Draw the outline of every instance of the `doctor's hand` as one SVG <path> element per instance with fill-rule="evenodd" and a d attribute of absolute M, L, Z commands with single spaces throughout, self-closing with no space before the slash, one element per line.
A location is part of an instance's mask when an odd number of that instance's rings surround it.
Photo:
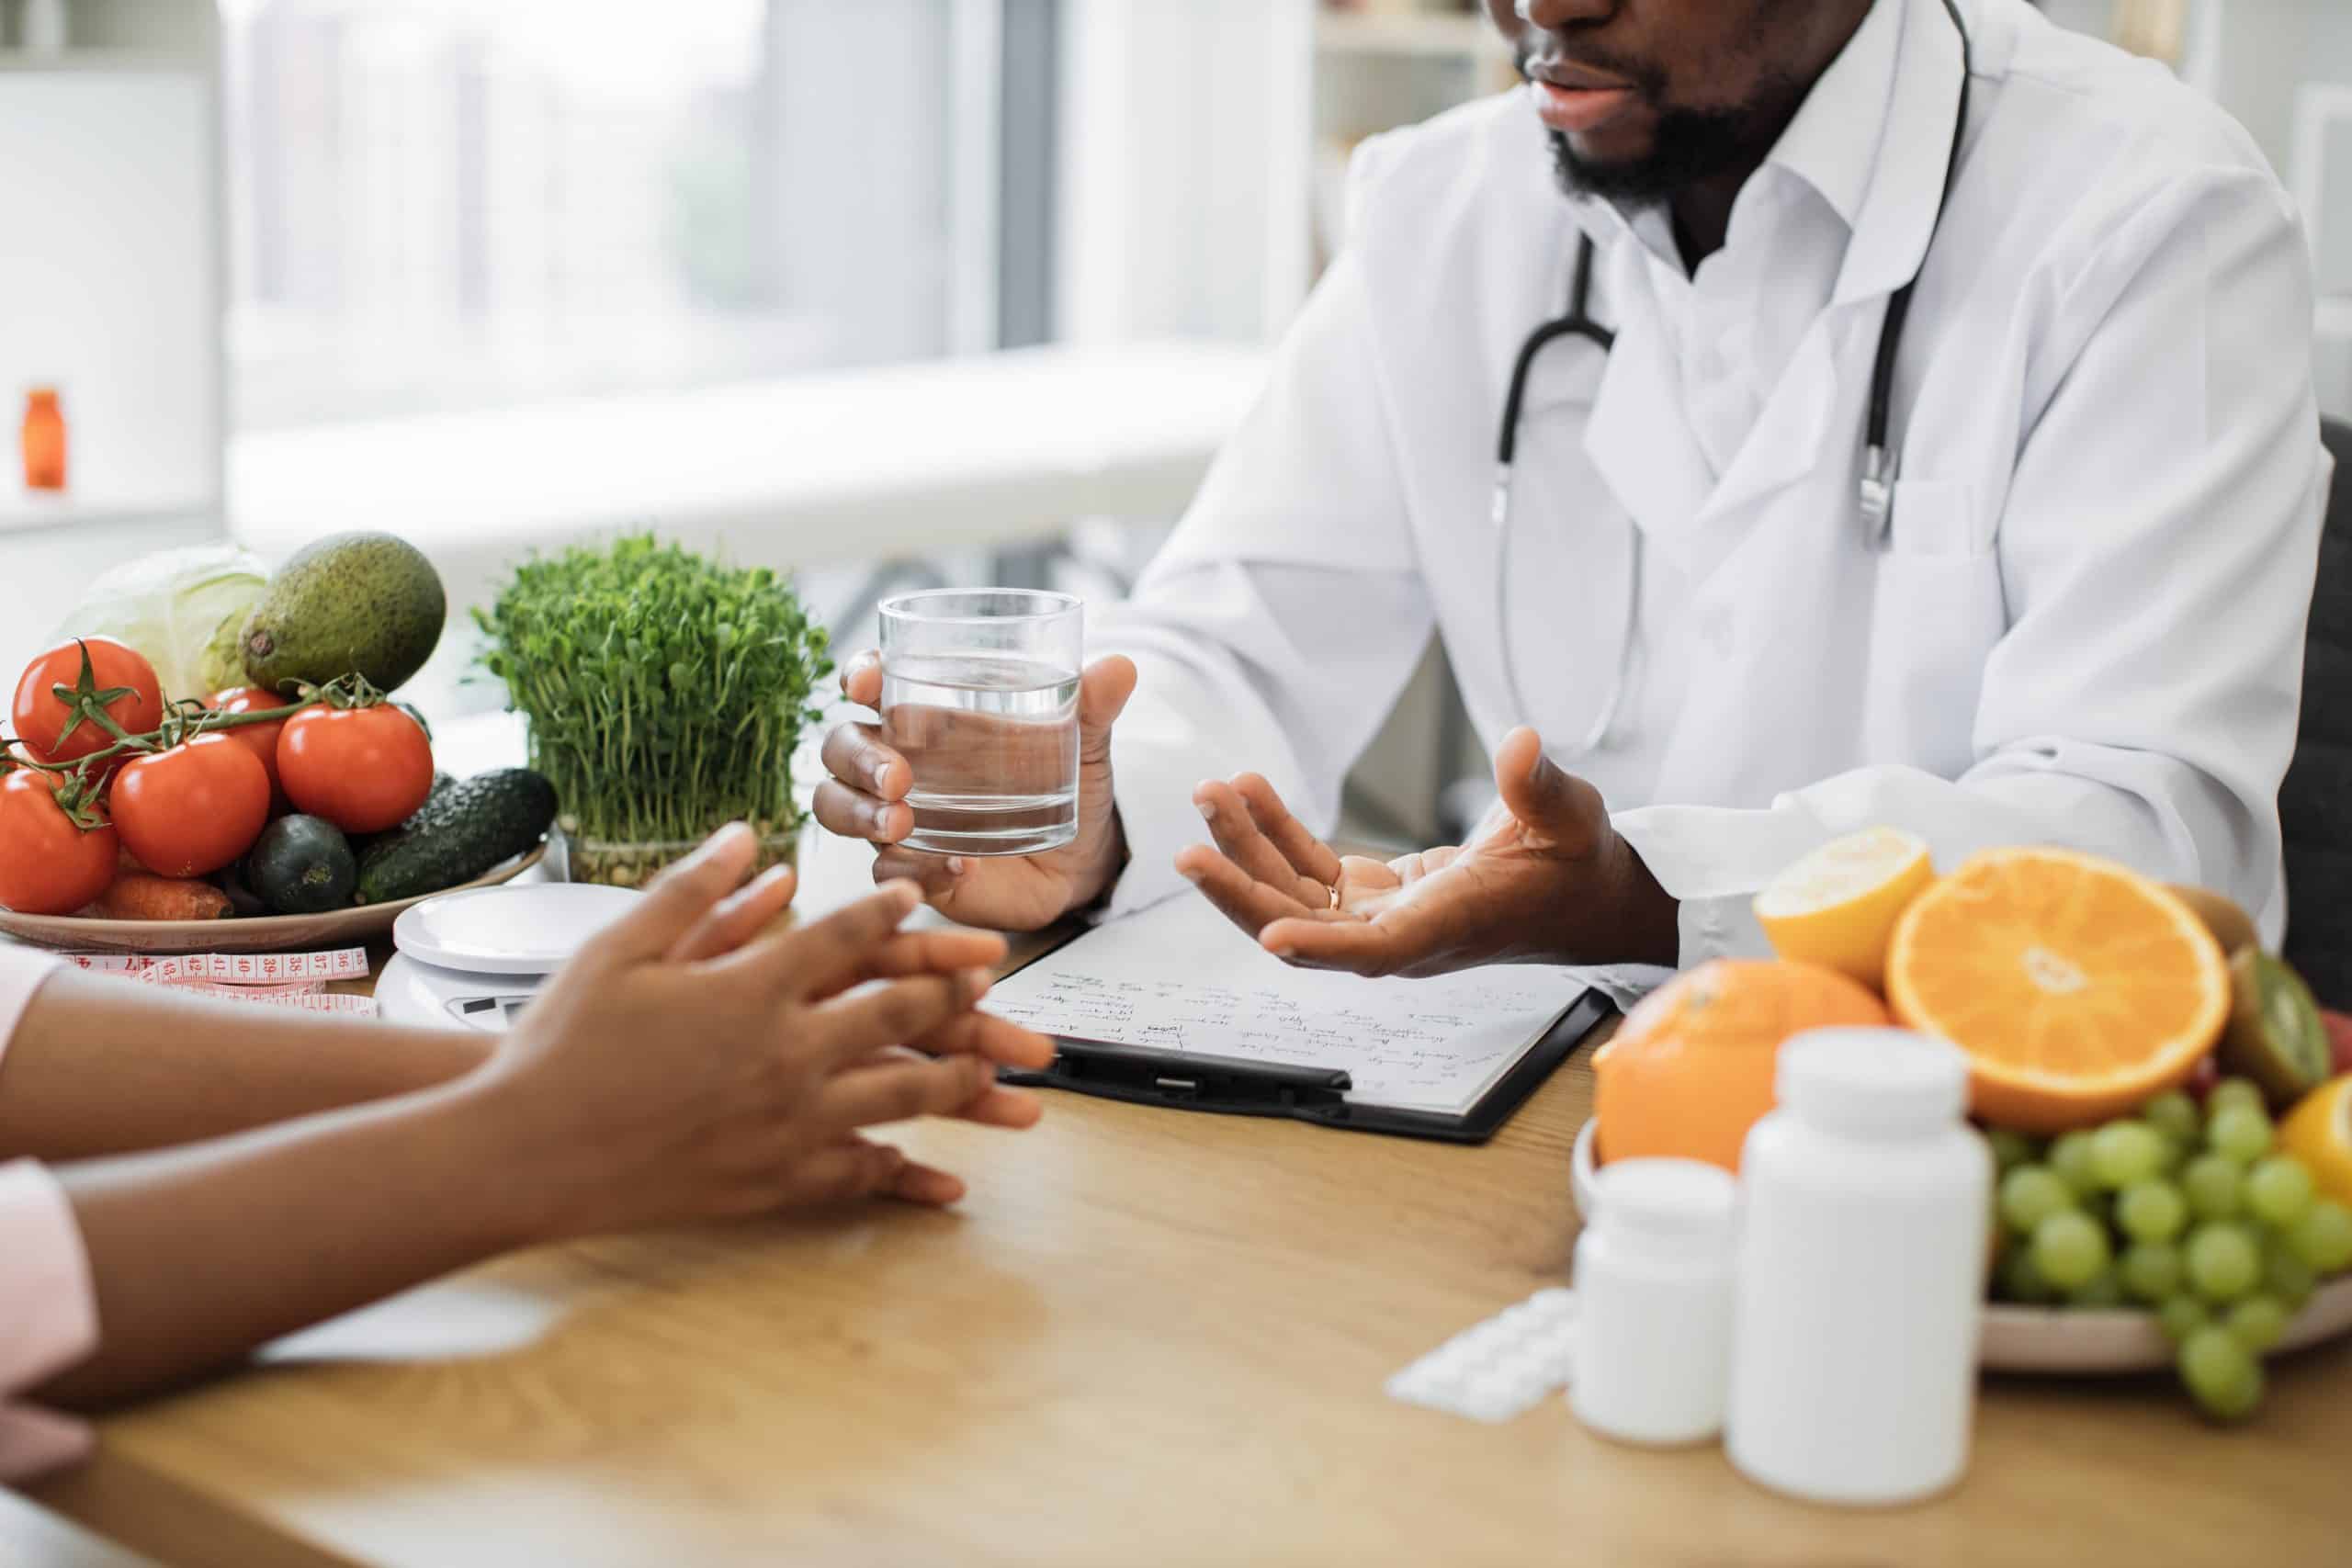
<path fill-rule="evenodd" d="M 1062 848 L 1026 856 L 942 856 L 897 847 L 914 829 L 914 813 L 907 800 L 914 773 L 905 756 L 886 742 L 882 727 L 863 721 L 840 724 L 827 737 L 820 755 L 831 777 L 819 785 L 813 813 L 825 829 L 882 846 L 873 869 L 876 881 L 910 878 L 931 905 L 959 924 L 1005 931 L 1035 931 L 1102 897 L 1116 880 L 1126 861 L 1125 841 L 1112 795 L 1111 729 L 1135 689 L 1137 674 L 1130 660 L 1114 655 L 1091 663 L 1082 673 L 1078 707 L 1080 763 L 1077 838 Z M 925 709 L 932 730 L 923 737 L 928 750 L 946 754 L 962 746 L 992 758 L 999 752 L 988 730 L 1007 721 L 985 716 Z M 854 703 L 878 709 L 883 686 L 879 655 L 868 650 L 847 661 L 840 677 L 842 693 Z"/>
<path fill-rule="evenodd" d="M 1271 953 L 1295 965 L 1378 976 L 1428 976 L 1494 963 L 1675 963 L 1679 908 L 1613 828 L 1599 792 L 1544 758 L 1536 732 L 1522 727 L 1506 737 L 1495 758 L 1499 801 L 1465 844 L 1431 849 L 1388 862 L 1337 855 L 1299 823 L 1263 779 L 1253 774 L 1198 786 L 1194 795 L 1217 843 L 1192 845 L 1177 856 L 1176 866 L 1230 919 Z"/>

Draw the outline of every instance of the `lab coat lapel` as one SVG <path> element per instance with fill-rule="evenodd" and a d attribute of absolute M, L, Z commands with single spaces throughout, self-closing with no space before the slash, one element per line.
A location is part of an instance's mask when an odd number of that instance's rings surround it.
<path fill-rule="evenodd" d="M 1917 276 L 1928 251 L 1941 206 L 1962 76 L 1962 45 L 1940 0 L 1894 0 L 1905 6 L 1894 91 L 1883 136 L 1832 300 L 1832 310 L 1891 295 Z M 1974 0 L 1956 0 L 1974 32 Z"/>
<path fill-rule="evenodd" d="M 1831 345 L 1836 311 L 1830 310 L 1813 322 L 1779 379 L 1732 465 L 1692 524 L 1689 544 L 1695 559 L 1722 559 L 1751 526 L 1751 509 L 1776 492 L 1820 469 L 1839 398 L 1838 365 Z"/>
<path fill-rule="evenodd" d="M 1616 336 L 1585 434 L 1586 452 L 1614 496 L 1651 540 L 1678 557 L 1713 486 L 1710 465 L 1687 421 L 1679 374 L 1652 292 L 1639 274 L 1630 241 L 1611 256 L 1610 276 L 1629 281 L 1608 295 L 1617 310 Z"/>
<path fill-rule="evenodd" d="M 1619 501 L 1642 528 L 1646 539 L 1694 581 L 1702 581 L 1753 526 L 1756 503 L 1818 469 L 1835 421 L 1840 382 L 1833 344 L 1836 312 L 1826 312 L 1806 334 L 1728 471 L 1717 481 L 1688 422 L 1678 370 L 1650 291 L 1638 286 L 1623 293 L 1623 320 L 1587 434 L 1588 454 Z"/>

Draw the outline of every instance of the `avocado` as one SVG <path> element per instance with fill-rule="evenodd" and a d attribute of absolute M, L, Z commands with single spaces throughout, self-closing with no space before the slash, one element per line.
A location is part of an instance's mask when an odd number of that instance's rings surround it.
<path fill-rule="evenodd" d="M 321 684 L 355 672 L 385 693 L 399 687 L 424 664 L 439 640 L 447 617 L 446 591 L 432 566 L 413 546 L 387 533 L 348 533 L 326 537 L 302 549 L 286 562 L 243 625 L 240 641 L 247 677 L 257 688 L 289 694 L 300 684 Z"/>
<path fill-rule="evenodd" d="M 371 842 L 360 856 L 356 898 L 360 904 L 391 903 L 447 889 L 484 874 L 503 862 L 535 846 L 554 820 L 558 805 L 555 789 L 545 777 L 528 769 L 504 769 L 481 774 L 435 794 L 404 825 Z"/>
<path fill-rule="evenodd" d="M 265 829 L 243 863 L 253 891 L 274 914 L 312 914 L 345 907 L 350 902 L 357 874 L 353 853 L 342 831 L 322 818 L 296 814 L 272 820 Z"/>

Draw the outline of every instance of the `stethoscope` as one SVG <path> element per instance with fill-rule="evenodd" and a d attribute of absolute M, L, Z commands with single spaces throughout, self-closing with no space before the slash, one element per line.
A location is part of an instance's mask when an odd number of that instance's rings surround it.
<path fill-rule="evenodd" d="M 1503 410 L 1490 517 L 1498 540 L 1495 599 L 1503 671 L 1515 716 L 1524 723 L 1531 714 L 1517 680 L 1510 625 L 1510 557 L 1512 481 L 1522 405 L 1532 364 L 1544 348 L 1563 337 L 1582 338 L 1609 355 L 1616 334 L 1591 318 L 1589 306 L 1596 244 L 1589 233 L 1580 235 L 1566 313 L 1539 325 L 1524 342 L 1514 363 Z M 1920 269 L 1890 298 L 1882 325 L 1868 400 L 1859 498 L 1861 517 L 1871 541 L 1884 540 L 1890 529 L 1898 457 L 1889 439 L 1891 400 L 1895 365 Z M 1644 547 L 1641 527 L 1632 528 L 1625 626 L 1611 688 L 1592 726 L 1573 747 L 1550 747 L 1555 756 L 1582 757 L 1600 750 L 1613 728 L 1630 682 L 1640 603 Z M 1969 110 L 1969 72 L 1973 42 L 1955 0 L 1942 2 L 1962 41 L 1962 73 L 1957 115 L 1936 222 L 1939 228 L 1956 173 Z M 1529 0 L 1519 0 L 1519 15 L 1528 21 Z"/>

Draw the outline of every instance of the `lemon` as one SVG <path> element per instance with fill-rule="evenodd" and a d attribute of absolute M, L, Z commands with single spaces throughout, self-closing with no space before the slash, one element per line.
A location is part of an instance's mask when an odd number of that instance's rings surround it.
<path fill-rule="evenodd" d="M 1928 844 L 1914 834 L 1883 826 L 1840 838 L 1813 852 L 1776 877 L 1754 900 L 1754 913 L 1775 951 L 1783 959 L 1824 964 L 1883 992 L 1886 956 L 1894 925 L 1905 908 L 1933 882 L 1934 874 Z"/>
<path fill-rule="evenodd" d="M 2352 1206 L 2352 1073 L 2334 1078 L 2302 1097 L 2279 1124 L 2278 1145 L 2305 1167 L 2320 1192 L 2340 1202 Z"/>

